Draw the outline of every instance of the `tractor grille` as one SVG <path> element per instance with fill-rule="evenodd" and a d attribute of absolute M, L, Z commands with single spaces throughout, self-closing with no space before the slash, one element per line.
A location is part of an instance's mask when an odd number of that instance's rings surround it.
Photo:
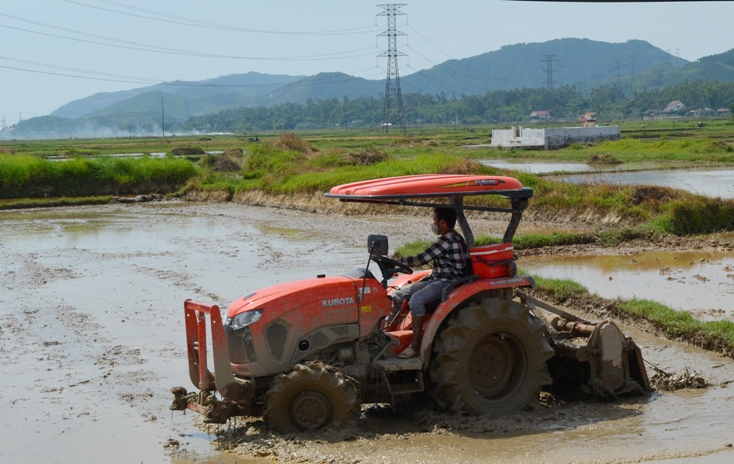
<path fill-rule="evenodd" d="M 252 334 L 248 326 L 237 330 L 233 329 L 227 324 L 223 325 L 227 341 L 230 359 L 233 364 L 241 364 L 256 362 L 256 357 L 252 338 Z"/>
<path fill-rule="evenodd" d="M 288 334 L 288 327 L 281 322 L 277 322 L 270 325 L 265 331 L 266 342 L 271 356 L 276 360 L 280 362 L 283 356 Z"/>

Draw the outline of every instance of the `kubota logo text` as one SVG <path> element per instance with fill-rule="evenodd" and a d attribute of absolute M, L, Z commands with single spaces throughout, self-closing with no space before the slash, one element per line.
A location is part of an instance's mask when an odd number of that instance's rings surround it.
<path fill-rule="evenodd" d="M 355 303 L 353 298 L 338 298 L 326 300 L 322 300 L 322 307 L 326 307 L 341 306 Z"/>

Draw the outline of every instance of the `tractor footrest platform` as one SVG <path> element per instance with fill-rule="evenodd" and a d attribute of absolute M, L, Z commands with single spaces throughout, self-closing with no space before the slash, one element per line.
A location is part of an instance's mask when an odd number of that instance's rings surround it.
<path fill-rule="evenodd" d="M 373 362 L 373 366 L 380 371 L 389 391 L 392 396 L 406 394 L 421 392 L 425 389 L 423 374 L 423 361 L 419 358 L 390 358 Z"/>
<path fill-rule="evenodd" d="M 423 367 L 423 362 L 421 358 L 415 357 L 406 359 L 398 358 L 393 358 L 378 360 L 373 363 L 373 366 L 378 368 L 387 373 L 390 373 L 400 371 L 409 371 L 413 370 L 418 371 L 422 371 Z"/>

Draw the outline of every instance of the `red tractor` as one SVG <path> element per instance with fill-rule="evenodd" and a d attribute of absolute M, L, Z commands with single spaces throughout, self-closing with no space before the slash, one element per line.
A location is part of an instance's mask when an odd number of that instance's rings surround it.
<path fill-rule="evenodd" d="M 249 293 L 231 304 L 223 321 L 218 307 L 188 300 L 184 303 L 190 378 L 200 392 L 190 394 L 182 387 L 174 388 L 173 410 L 191 409 L 205 415 L 207 422 L 223 423 L 232 416 L 262 415 L 266 423 L 278 431 L 310 430 L 357 421 L 361 403 L 395 403 L 409 401 L 414 393 L 428 392 L 440 408 L 477 414 L 513 412 L 538 400 L 540 389 L 557 378 L 572 379 L 597 397 L 613 399 L 623 394 L 641 394 L 650 387 L 639 348 L 611 322 L 590 323 L 527 294 L 536 285 L 530 276 L 517 275 L 512 239 L 533 192 L 511 177 L 460 175 L 416 175 L 364 181 L 334 187 L 325 196 L 345 201 L 432 208 L 439 206 L 453 208 L 471 254 L 473 274 L 449 286 L 425 320 L 419 358 L 400 359 L 397 355 L 411 343 L 411 314 L 404 310 L 395 321 L 384 321 L 391 308 L 390 292 L 425 277 L 430 271 L 415 271 L 388 257 L 388 238 L 380 235 L 368 236 L 368 266 L 340 276 L 324 276 L 272 286 Z M 466 210 L 510 213 L 510 220 L 501 243 L 477 248 L 465 215 Z M 508 207 L 480 206 L 478 202 L 464 203 L 465 197 L 491 195 L 510 201 Z M 207 347 L 213 350 L 214 372 L 208 370 Z M 370 271 L 369 262 L 375 262 L 380 271 L 379 279 Z M 207 343 L 207 313 L 210 317 L 211 346 Z"/>

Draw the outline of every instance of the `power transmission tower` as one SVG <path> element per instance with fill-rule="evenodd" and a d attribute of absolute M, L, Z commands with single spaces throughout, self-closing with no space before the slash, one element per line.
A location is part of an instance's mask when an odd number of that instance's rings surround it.
<path fill-rule="evenodd" d="M 403 132 L 406 133 L 403 106 L 398 67 L 398 56 L 407 56 L 397 50 L 397 37 L 407 35 L 396 30 L 396 15 L 407 15 L 399 9 L 407 4 L 381 4 L 377 7 L 383 8 L 383 11 L 376 16 L 387 16 L 387 30 L 377 36 L 386 36 L 388 39 L 388 51 L 377 56 L 380 57 L 388 57 L 383 124 L 384 132 L 388 133 L 390 125 L 394 122 L 398 124 Z"/>
<path fill-rule="evenodd" d="M 164 104 L 164 100 L 162 96 L 161 100 L 162 120 L 162 137 L 165 137 L 165 121 Z"/>
<path fill-rule="evenodd" d="M 553 63 L 554 59 L 559 55 L 556 54 L 550 54 L 546 55 L 541 55 L 546 62 L 547 82 L 547 87 L 549 91 L 553 91 Z"/>

